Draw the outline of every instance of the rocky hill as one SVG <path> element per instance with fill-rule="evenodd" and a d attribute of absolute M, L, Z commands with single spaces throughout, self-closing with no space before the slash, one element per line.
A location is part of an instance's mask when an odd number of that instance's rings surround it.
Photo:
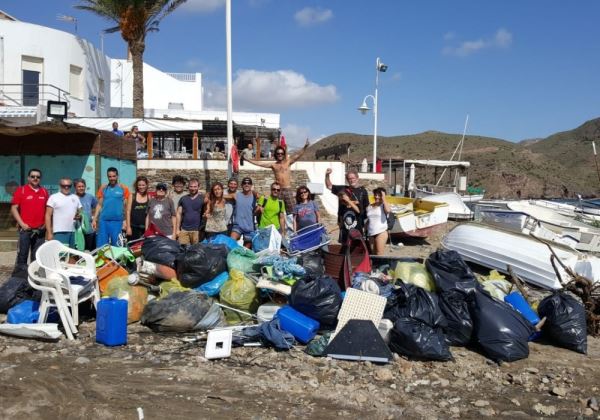
<path fill-rule="evenodd" d="M 543 139 L 538 139 L 515 143 L 495 138 L 471 135 L 466 136 L 461 159 L 472 162 L 468 173 L 469 185 L 482 187 L 486 189 L 488 197 L 506 198 L 549 197 L 573 197 L 577 194 L 588 196 L 600 196 L 600 188 L 592 151 L 591 141 L 595 139 L 600 152 L 600 118 L 586 122 L 574 130 L 558 133 Z M 431 131 L 420 134 L 388 137 L 378 136 L 378 156 L 384 159 L 449 159 L 460 140 L 461 135 Z M 341 158 L 357 165 L 365 156 L 369 161 L 372 157 L 372 136 L 347 133 L 340 133 L 325 138 L 310 147 L 307 153 L 308 158 L 314 158 L 316 151 L 338 145 L 350 143 L 350 153 Z M 428 182 L 433 181 L 433 173 L 429 173 Z"/>

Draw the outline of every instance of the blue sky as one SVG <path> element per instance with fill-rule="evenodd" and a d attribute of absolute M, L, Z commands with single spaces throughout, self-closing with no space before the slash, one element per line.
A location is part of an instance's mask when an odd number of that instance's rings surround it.
<path fill-rule="evenodd" d="M 233 32 L 234 109 L 280 113 L 283 131 L 287 139 L 297 144 L 307 137 L 314 141 L 326 135 L 340 132 L 373 133 L 373 114 L 361 115 L 356 109 L 366 95 L 374 92 L 376 56 L 388 65 L 388 72 L 380 74 L 379 95 L 379 136 L 419 133 L 428 129 L 461 134 L 466 114 L 470 115 L 468 133 L 501 138 L 513 141 L 546 136 L 555 132 L 572 129 L 587 120 L 600 116 L 600 2 L 591 0 L 566 1 L 558 0 L 327 0 L 233 0 L 232 24 Z M 190 0 L 162 22 L 160 32 L 148 36 L 145 61 L 163 71 L 203 73 L 207 107 L 224 108 L 225 62 L 225 19 L 224 0 Z M 55 20 L 60 12 L 78 17 L 80 35 L 99 45 L 99 32 L 111 24 L 97 17 L 73 8 L 74 0 L 3 0 L 0 8 L 21 20 L 70 31 L 73 25 Z M 117 33 L 105 37 L 105 52 L 116 59 L 125 55 L 125 44 Z"/>

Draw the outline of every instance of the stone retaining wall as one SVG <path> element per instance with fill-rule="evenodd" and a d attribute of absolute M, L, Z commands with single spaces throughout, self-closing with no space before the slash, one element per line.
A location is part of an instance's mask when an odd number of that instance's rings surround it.
<path fill-rule="evenodd" d="M 200 180 L 200 189 L 204 191 L 208 191 L 212 183 L 219 181 L 226 187 L 228 179 L 226 170 L 185 170 L 163 169 L 138 169 L 137 176 L 146 176 L 149 180 L 151 189 L 154 189 L 155 184 L 159 182 L 164 182 L 170 185 L 174 175 L 181 175 L 187 178 L 195 177 Z M 272 169 L 245 171 L 242 166 L 237 178 L 240 182 L 244 177 L 249 177 L 253 179 L 254 189 L 260 194 L 269 194 L 271 183 L 275 181 Z M 306 171 L 292 171 L 292 186 L 295 188 L 301 185 L 308 183 L 309 179 Z"/>

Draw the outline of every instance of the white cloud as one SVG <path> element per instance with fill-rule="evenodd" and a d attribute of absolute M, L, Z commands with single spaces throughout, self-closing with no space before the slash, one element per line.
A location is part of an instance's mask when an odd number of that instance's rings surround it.
<path fill-rule="evenodd" d="M 180 6 L 177 10 L 184 10 L 189 12 L 200 13 L 210 13 L 215 11 L 225 5 L 225 0 L 188 0 Z"/>
<path fill-rule="evenodd" d="M 258 111 L 263 110 L 277 112 L 282 109 L 291 108 L 300 108 L 324 104 L 333 103 L 339 99 L 335 85 L 321 86 L 314 82 L 307 80 L 305 76 L 291 70 L 283 70 L 268 72 L 248 69 L 237 71 L 233 84 L 234 108 L 238 110 L 245 110 Z M 205 100 L 206 106 L 216 108 L 225 106 L 225 89 L 222 85 L 207 83 L 205 87 Z"/>
<path fill-rule="evenodd" d="M 310 127 L 298 125 L 291 123 L 285 125 L 282 129 L 282 135 L 284 135 L 287 143 L 290 148 L 298 148 L 302 146 L 305 142 L 308 137 L 310 140 Z M 315 143 L 312 140 L 311 143 Z"/>
<path fill-rule="evenodd" d="M 331 9 L 314 8 L 310 7 L 305 7 L 295 13 L 294 18 L 297 23 L 301 26 L 309 26 L 323 23 L 329 20 L 333 17 L 333 13 Z"/>
<path fill-rule="evenodd" d="M 450 31 L 443 35 L 444 40 L 448 41 L 453 40 L 456 36 L 455 32 Z"/>
<path fill-rule="evenodd" d="M 513 35 L 509 31 L 503 28 L 499 28 L 492 38 L 481 38 L 474 40 L 465 41 L 456 46 L 447 46 L 443 48 L 442 53 L 445 55 L 453 55 L 461 57 L 464 57 L 485 49 L 496 48 L 501 48 L 505 49 L 511 47 Z M 455 37 L 448 38 L 446 33 L 443 38 L 448 41 L 453 39 Z"/>
<path fill-rule="evenodd" d="M 511 45 L 512 41 L 512 34 L 504 28 L 500 28 L 496 33 L 494 39 L 496 47 L 497 46 L 503 48 L 507 48 Z"/>

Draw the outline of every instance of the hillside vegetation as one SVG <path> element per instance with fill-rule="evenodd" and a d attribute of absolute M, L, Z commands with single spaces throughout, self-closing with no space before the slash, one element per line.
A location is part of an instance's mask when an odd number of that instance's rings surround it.
<path fill-rule="evenodd" d="M 595 139 L 600 151 L 600 119 L 594 119 L 573 130 L 554 134 L 544 139 L 538 139 L 515 143 L 500 139 L 470 135 L 466 135 L 461 159 L 472 162 L 468 173 L 469 185 L 480 186 L 486 189 L 488 197 L 504 198 L 529 197 L 573 197 L 577 194 L 588 196 L 600 196 L 600 188 L 592 151 L 591 141 Z M 420 134 L 388 137 L 378 136 L 378 156 L 385 160 L 392 159 L 449 159 L 460 140 L 461 135 L 431 131 Z M 333 146 L 350 143 L 349 161 L 356 164 L 366 157 L 369 162 L 372 158 L 373 137 L 369 135 L 360 135 L 348 133 L 339 133 L 325 138 L 310 147 L 305 157 L 313 159 L 316 151 Z M 431 170 L 427 181 L 433 181 L 433 171 Z M 348 160 L 348 155 L 344 155 L 341 160 Z M 419 174 L 421 182 L 425 174 Z"/>

